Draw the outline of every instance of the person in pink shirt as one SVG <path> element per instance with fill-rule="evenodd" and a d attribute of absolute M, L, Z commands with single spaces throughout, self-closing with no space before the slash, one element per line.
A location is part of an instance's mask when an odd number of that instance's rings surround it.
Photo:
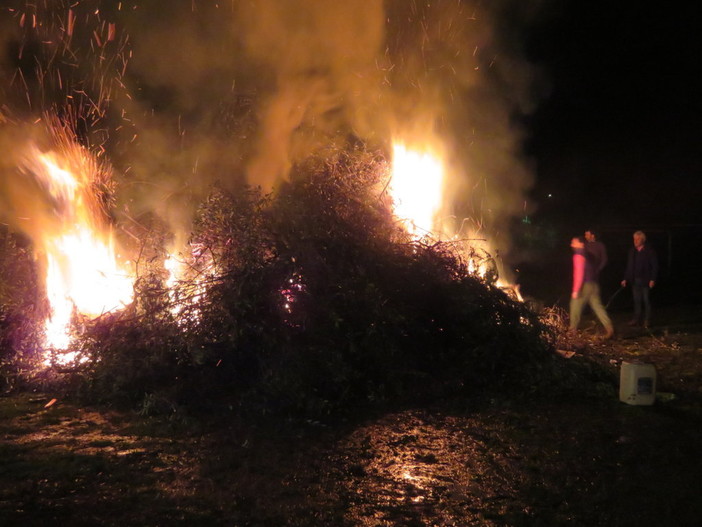
<path fill-rule="evenodd" d="M 610 339 L 614 333 L 613 325 L 601 301 L 599 284 L 597 278 L 597 270 L 590 254 L 586 251 L 584 239 L 575 236 L 570 243 L 573 250 L 573 278 L 570 302 L 570 320 L 569 329 L 573 334 L 577 331 L 585 304 L 589 305 L 600 322 L 604 326 L 605 332 L 604 339 Z"/>

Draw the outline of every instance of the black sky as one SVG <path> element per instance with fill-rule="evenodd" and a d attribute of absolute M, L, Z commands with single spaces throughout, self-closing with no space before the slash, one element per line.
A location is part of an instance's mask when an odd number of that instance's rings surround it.
<path fill-rule="evenodd" d="M 702 149 L 698 146 L 702 118 L 702 27 L 694 2 L 659 3 L 655 5 L 631 0 L 582 2 L 571 0 L 566 2 L 545 2 L 539 22 L 532 26 L 526 46 L 529 60 L 539 66 L 544 76 L 544 96 L 535 113 L 527 119 L 528 151 L 536 165 L 537 183 L 532 194 L 542 216 L 569 219 L 574 224 L 653 224 L 702 223 L 699 200 L 702 195 Z"/>

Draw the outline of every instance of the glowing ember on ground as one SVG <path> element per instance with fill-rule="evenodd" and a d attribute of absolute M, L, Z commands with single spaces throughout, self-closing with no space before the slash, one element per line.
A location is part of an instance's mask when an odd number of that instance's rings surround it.
<path fill-rule="evenodd" d="M 69 347 L 71 321 L 75 313 L 91 318 L 121 307 L 131 302 L 133 297 L 133 275 L 127 265 L 121 265 L 117 259 L 110 229 L 105 224 L 92 184 L 91 163 L 81 167 L 72 166 L 76 160 L 87 161 L 87 155 L 79 151 L 73 152 L 72 162 L 53 154 L 34 151 L 27 162 L 27 172 L 32 174 L 40 188 L 46 193 L 50 211 L 31 211 L 37 224 L 33 236 L 37 251 L 46 257 L 46 287 L 50 308 L 50 316 L 46 323 L 46 347 L 60 353 L 53 359 L 62 363 L 74 360 L 73 353 L 61 353 Z M 47 356 L 46 364 L 52 359 Z"/>

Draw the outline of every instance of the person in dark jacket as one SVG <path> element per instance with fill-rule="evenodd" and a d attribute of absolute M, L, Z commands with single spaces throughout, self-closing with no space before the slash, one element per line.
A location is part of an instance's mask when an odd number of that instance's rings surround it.
<path fill-rule="evenodd" d="M 586 241 L 585 246 L 586 251 L 592 258 L 592 262 L 596 274 L 595 278 L 599 281 L 599 276 L 602 271 L 608 262 L 607 250 L 604 244 L 597 239 L 596 231 L 590 228 L 585 231 L 584 236 Z"/>
<path fill-rule="evenodd" d="M 646 242 L 646 234 L 640 230 L 633 233 L 633 246 L 629 251 L 624 278 L 621 283 L 622 287 L 631 286 L 634 304 L 634 317 L 628 325 L 641 325 L 648 328 L 651 312 L 650 291 L 655 285 L 658 272 L 658 261 L 655 251 Z"/>

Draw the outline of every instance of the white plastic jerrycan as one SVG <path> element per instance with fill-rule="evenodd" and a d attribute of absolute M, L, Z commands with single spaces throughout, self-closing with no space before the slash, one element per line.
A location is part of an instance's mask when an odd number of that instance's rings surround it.
<path fill-rule="evenodd" d="M 656 394 L 656 378 L 657 376 L 655 368 L 652 364 L 648 364 L 637 361 L 623 361 L 621 366 L 620 379 L 620 388 L 619 393 L 620 401 L 632 405 L 651 405 L 655 402 Z"/>

